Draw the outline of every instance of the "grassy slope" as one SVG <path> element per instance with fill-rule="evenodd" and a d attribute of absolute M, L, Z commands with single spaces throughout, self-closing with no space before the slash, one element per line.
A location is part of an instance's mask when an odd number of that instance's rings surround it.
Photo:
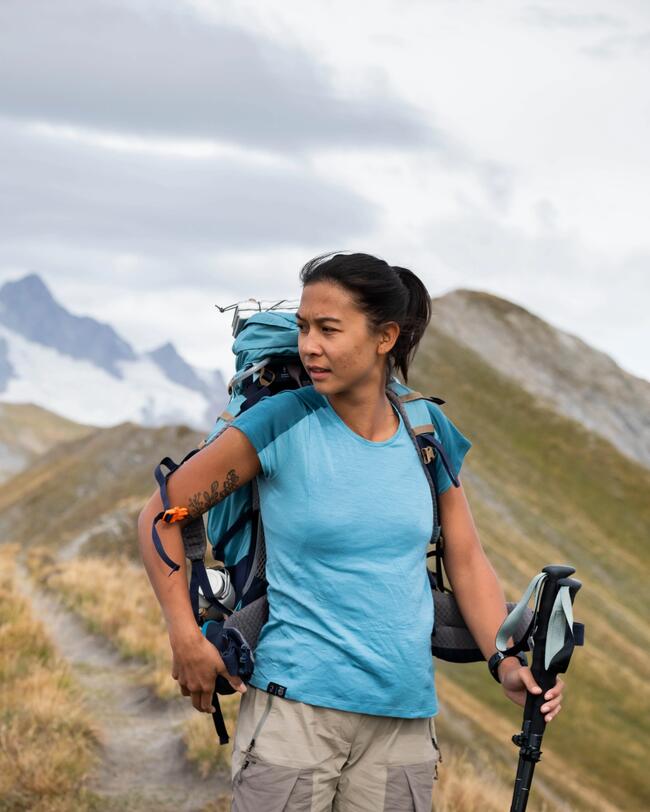
<path fill-rule="evenodd" d="M 59 443 L 87 435 L 96 429 L 76 423 L 32 404 L 20 404 L 0 403 L 0 482 L 26 467 L 40 454 L 44 453 Z"/>
<path fill-rule="evenodd" d="M 41 457 L 28 469 L 10 480 L 0 492 L 0 536 L 1 540 L 47 546 L 55 542 L 60 547 L 86 537 L 85 544 L 80 545 L 81 552 L 136 555 L 136 525 L 138 513 L 156 486 L 152 471 L 162 457 L 168 455 L 178 461 L 202 439 L 201 435 L 182 426 L 148 429 L 126 422 L 113 428 L 98 430 L 90 436 L 60 445 Z"/>
<path fill-rule="evenodd" d="M 648 564 L 647 538 L 650 525 L 650 472 L 621 455 L 606 441 L 535 403 L 535 399 L 492 369 L 475 354 L 432 328 L 422 342 L 409 384 L 427 394 L 437 394 L 449 402 L 444 411 L 474 443 L 461 473 L 481 539 L 510 599 L 518 599 L 531 576 L 547 563 L 571 563 L 584 585 L 576 600 L 576 617 L 586 623 L 587 646 L 576 650 L 567 678 L 567 699 L 561 716 L 550 725 L 545 740 L 545 756 L 535 781 L 556 791 L 565 783 L 579 782 L 569 794 L 577 808 L 633 810 L 650 806 L 641 741 L 648 733 L 648 719 L 641 709 L 648 704 L 647 630 L 642 618 L 648 607 L 643 574 Z M 443 713 L 440 726 L 445 740 L 466 744 L 476 735 L 478 751 L 488 747 L 502 769 L 514 771 L 517 750 L 507 739 L 520 726 L 521 712 L 502 697 L 482 664 L 459 666 L 443 663 L 438 665 Z M 590 800 L 577 797 L 580 781 L 595 790 Z M 480 725 L 468 720 L 462 711 L 473 706 Z"/>

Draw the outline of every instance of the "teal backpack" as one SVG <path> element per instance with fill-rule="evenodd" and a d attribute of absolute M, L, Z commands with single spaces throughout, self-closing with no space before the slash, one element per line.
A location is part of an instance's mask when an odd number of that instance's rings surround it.
<path fill-rule="evenodd" d="M 261 398 L 273 395 L 282 390 L 311 385 L 311 381 L 302 364 L 298 352 L 298 329 L 294 312 L 263 311 L 235 320 L 233 352 L 236 358 L 236 371 L 228 386 L 230 401 L 203 444 L 209 443 L 226 430 L 239 414 L 255 405 Z M 207 535 L 212 547 L 213 557 L 227 569 L 236 594 L 235 610 L 242 610 L 266 592 L 264 534 L 259 507 L 257 481 L 253 479 L 207 512 Z M 426 401 L 444 402 L 437 398 L 426 398 L 393 378 L 387 389 L 392 401 L 397 399 L 406 415 L 424 465 L 432 477 L 435 458 L 438 452 L 455 486 L 459 485 L 440 441 Z M 431 541 L 439 552 L 440 533 L 436 502 L 434 498 L 434 534 Z M 443 589 L 441 564 L 437 563 L 437 588 Z"/>

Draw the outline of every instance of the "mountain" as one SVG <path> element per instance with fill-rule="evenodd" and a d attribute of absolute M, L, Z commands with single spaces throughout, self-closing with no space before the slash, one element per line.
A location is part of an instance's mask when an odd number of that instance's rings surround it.
<path fill-rule="evenodd" d="M 92 427 L 80 425 L 31 404 L 0 404 L 0 481 L 1 483 L 30 465 L 34 460 L 62 442 L 87 435 L 93 431 Z"/>
<path fill-rule="evenodd" d="M 127 420 L 150 426 L 184 423 L 201 431 L 209 430 L 227 402 L 228 397 L 223 377 L 218 370 L 200 370 L 189 365 L 170 343 L 150 352 L 137 353 L 111 326 L 89 317 L 73 315 L 55 300 L 44 282 L 34 273 L 19 280 L 5 283 L 0 290 L 0 401 L 36 404 L 76 422 L 101 426 L 114 425 Z"/>
<path fill-rule="evenodd" d="M 86 360 L 117 378 L 121 377 L 118 361 L 136 361 L 136 354 L 129 344 L 118 336 L 112 327 L 90 318 L 73 315 L 55 301 L 45 283 L 35 274 L 30 274 L 19 280 L 5 283 L 0 290 L 0 323 L 29 341 L 51 348 L 66 356 L 81 360 Z"/>
<path fill-rule="evenodd" d="M 520 306 L 489 293 L 469 290 L 456 290 L 432 301 L 432 322 L 437 328 L 480 355 L 484 361 L 540 399 L 550 408 L 577 421 L 611 442 L 624 454 L 650 468 L 650 383 L 623 370 L 608 355 L 593 348 L 577 337 L 554 327 Z"/>
<path fill-rule="evenodd" d="M 96 429 L 89 435 L 58 444 L 42 455 L 28 468 L 10 480 L 10 486 L 0 492 L 0 521 L 0 540 L 5 541 L 18 541 L 23 545 L 50 545 L 52 541 L 52 516 L 56 516 L 56 537 L 57 551 L 66 550 L 66 555 L 77 553 L 85 543 L 95 553 L 101 548 L 110 555 L 124 552 L 136 556 L 135 530 L 138 513 L 156 487 L 153 472 L 162 457 L 168 455 L 179 462 L 204 436 L 184 426 L 165 426 L 149 429 L 130 422 L 107 428 Z"/>

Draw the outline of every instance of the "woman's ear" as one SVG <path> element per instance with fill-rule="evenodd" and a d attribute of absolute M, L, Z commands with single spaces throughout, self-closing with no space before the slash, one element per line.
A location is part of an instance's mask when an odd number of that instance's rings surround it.
<path fill-rule="evenodd" d="M 379 354 L 386 354 L 392 350 L 400 334 L 400 329 L 398 323 L 393 321 L 391 322 L 387 322 L 379 328 L 379 339 L 378 350 Z"/>

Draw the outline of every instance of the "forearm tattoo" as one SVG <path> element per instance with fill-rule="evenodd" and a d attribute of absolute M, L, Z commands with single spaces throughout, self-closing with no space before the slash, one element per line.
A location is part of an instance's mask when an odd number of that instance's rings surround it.
<path fill-rule="evenodd" d="M 216 480 L 210 484 L 210 491 L 200 491 L 196 493 L 190 498 L 188 503 L 189 515 L 194 518 L 204 513 L 216 504 L 224 499 L 237 489 L 240 479 L 235 470 L 231 469 L 227 474 L 221 490 L 219 490 L 219 484 Z"/>

